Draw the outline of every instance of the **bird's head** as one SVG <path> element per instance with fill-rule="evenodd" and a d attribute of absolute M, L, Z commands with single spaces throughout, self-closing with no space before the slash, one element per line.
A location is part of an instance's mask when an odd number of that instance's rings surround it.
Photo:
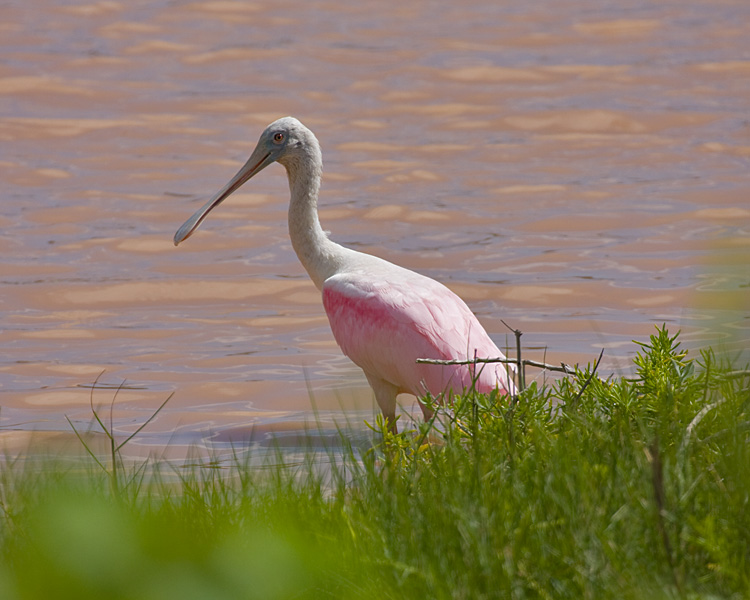
<path fill-rule="evenodd" d="M 257 147 L 253 154 L 262 153 L 261 148 L 265 148 L 268 154 L 268 161 L 263 166 L 275 161 L 287 167 L 292 163 L 309 158 L 313 154 L 319 152 L 319 144 L 314 134 L 299 121 L 293 117 L 284 117 L 270 124 L 261 135 Z"/>
<path fill-rule="evenodd" d="M 261 134 L 255 149 L 246 163 L 228 183 L 207 203 L 197 211 L 179 228 L 174 237 L 175 246 L 189 237 L 198 228 L 209 212 L 256 174 L 272 163 L 279 162 L 289 170 L 296 164 L 309 160 L 311 156 L 320 154 L 318 142 L 313 133 L 294 117 L 284 117 L 272 123 Z"/>

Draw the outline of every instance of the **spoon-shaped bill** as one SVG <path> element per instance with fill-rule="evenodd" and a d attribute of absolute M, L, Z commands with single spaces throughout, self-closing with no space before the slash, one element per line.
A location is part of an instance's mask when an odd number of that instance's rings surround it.
<path fill-rule="evenodd" d="M 256 174 L 272 162 L 270 152 L 265 154 L 260 157 L 256 156 L 261 148 L 257 148 L 246 163 L 237 173 L 213 198 L 197 211 L 179 228 L 174 237 L 175 247 L 193 234 L 207 216 L 209 212 Z"/>

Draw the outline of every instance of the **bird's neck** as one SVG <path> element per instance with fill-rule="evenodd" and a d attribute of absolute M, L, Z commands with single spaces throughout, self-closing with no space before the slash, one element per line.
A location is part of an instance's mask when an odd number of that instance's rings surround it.
<path fill-rule="evenodd" d="M 346 249 L 330 241 L 320 225 L 317 208 L 317 203 L 322 171 L 322 160 L 319 155 L 314 155 L 305 161 L 286 162 L 285 166 L 287 171 L 291 195 L 288 217 L 289 232 L 292 245 L 300 261 L 318 289 L 322 289 L 323 282 L 338 271 L 341 263 L 340 256 Z"/>

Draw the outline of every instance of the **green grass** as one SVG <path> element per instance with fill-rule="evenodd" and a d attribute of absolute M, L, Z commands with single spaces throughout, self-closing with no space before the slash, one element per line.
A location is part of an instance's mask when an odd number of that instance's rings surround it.
<path fill-rule="evenodd" d="M 393 435 L 379 422 L 375 446 L 362 457 L 353 451 L 330 455 L 333 469 L 318 469 L 313 460 L 298 466 L 278 465 L 283 455 L 269 457 L 277 467 L 252 468 L 238 459 L 227 469 L 209 463 L 175 468 L 163 462 L 111 471 L 112 459 L 24 461 L 5 465 L 0 472 L 0 598 L 180 598 L 597 598 L 745 598 L 750 596 L 750 374 L 718 360 L 709 349 L 692 359 L 666 330 L 660 328 L 635 358 L 635 378 L 603 380 L 586 369 L 543 390 L 531 385 L 511 407 L 506 398 L 471 394 L 456 399 L 452 411 L 440 411 L 432 428 Z"/>

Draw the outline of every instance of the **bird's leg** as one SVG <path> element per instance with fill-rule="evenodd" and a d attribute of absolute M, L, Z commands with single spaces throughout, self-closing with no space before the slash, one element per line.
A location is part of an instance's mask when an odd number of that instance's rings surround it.
<path fill-rule="evenodd" d="M 376 400 L 388 425 L 389 430 L 393 433 L 397 433 L 396 416 L 396 399 L 398 392 L 398 388 L 389 382 L 366 373 L 367 379 L 375 394 Z"/>
<path fill-rule="evenodd" d="M 420 401 L 419 405 L 423 414 L 423 416 L 425 423 L 429 422 L 432 418 L 434 414 L 434 411 L 426 405 Z"/>

